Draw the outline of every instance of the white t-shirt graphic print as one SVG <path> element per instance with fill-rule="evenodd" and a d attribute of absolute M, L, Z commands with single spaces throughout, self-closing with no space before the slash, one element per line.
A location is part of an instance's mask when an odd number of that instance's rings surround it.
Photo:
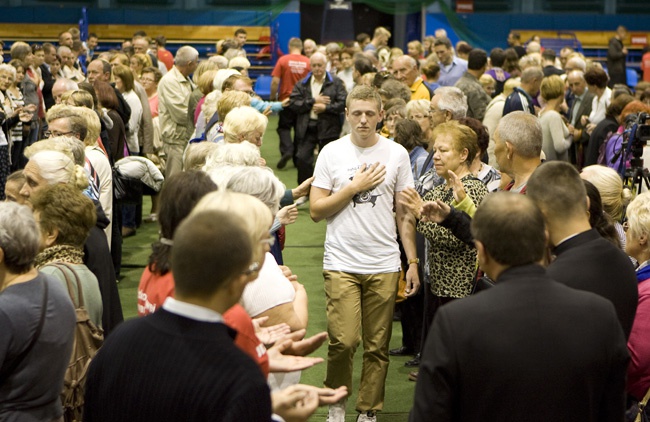
<path fill-rule="evenodd" d="M 374 274 L 399 271 L 400 265 L 396 225 L 393 209 L 395 193 L 414 186 L 408 153 L 402 146 L 383 137 L 372 147 L 362 148 L 355 146 L 348 135 L 325 146 L 319 154 L 314 173 L 315 179 L 311 185 L 334 193 L 339 191 L 350 182 L 357 170 L 364 164 L 368 166 L 378 162 L 386 167 L 385 181 L 371 190 L 359 193 L 338 213 L 327 219 L 327 226 L 323 269 L 327 270 L 340 271 L 358 274 Z"/>

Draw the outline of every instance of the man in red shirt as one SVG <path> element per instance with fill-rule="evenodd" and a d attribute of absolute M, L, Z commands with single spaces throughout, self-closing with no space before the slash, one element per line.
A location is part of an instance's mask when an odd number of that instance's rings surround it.
<path fill-rule="evenodd" d="M 173 67 L 174 63 L 174 58 L 171 52 L 170 52 L 165 48 L 166 44 L 166 36 L 161 35 L 157 37 L 156 36 L 155 40 L 157 47 L 157 58 L 164 63 L 168 71 Z"/>
<path fill-rule="evenodd" d="M 294 86 L 297 82 L 305 77 L 310 72 L 310 63 L 309 58 L 301 54 L 303 43 L 299 38 L 291 38 L 289 42 L 289 54 L 283 56 L 279 58 L 272 73 L 271 94 L 271 101 L 282 101 L 290 96 Z M 295 126 L 296 118 L 296 114 L 287 107 L 280 111 L 277 132 L 280 139 L 280 146 L 281 158 L 277 165 L 278 170 L 284 168 L 289 160 L 295 156 L 295 148 L 291 133 L 292 128 Z"/>

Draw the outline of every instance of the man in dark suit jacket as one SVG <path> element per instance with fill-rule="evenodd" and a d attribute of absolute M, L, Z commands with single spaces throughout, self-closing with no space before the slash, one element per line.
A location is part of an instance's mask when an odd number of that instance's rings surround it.
<path fill-rule="evenodd" d="M 580 70 L 575 70 L 568 73 L 567 78 L 567 83 L 571 92 L 572 99 L 570 108 L 568 113 L 569 127 L 570 132 L 573 136 L 574 142 L 571 147 L 570 155 L 572 163 L 582 167 L 584 162 L 584 151 L 586 151 L 590 136 L 586 131 L 582 122 L 581 116 L 587 116 L 591 113 L 594 94 L 589 91 L 584 77 L 584 73 Z"/>
<path fill-rule="evenodd" d="M 481 268 L 498 283 L 495 287 L 471 297 L 447 304 L 437 312 L 422 358 L 410 421 L 607 421 L 622 420 L 625 409 L 624 395 L 625 375 L 628 357 L 624 336 L 611 303 L 594 294 L 568 288 L 550 278 L 539 264 L 545 253 L 544 217 L 539 210 L 527 196 L 501 192 L 487 197 L 476 212 L 472 227 Z"/>
<path fill-rule="evenodd" d="M 55 82 L 55 79 L 50 70 L 50 65 L 56 58 L 56 48 L 50 43 L 44 43 L 42 47 L 45 54 L 45 61 L 40 67 L 44 84 L 42 90 L 43 97 L 46 109 L 48 110 L 55 104 L 55 100 L 52 94 L 52 88 Z"/>
<path fill-rule="evenodd" d="M 611 301 L 615 308 L 626 338 L 630 335 L 638 301 L 638 288 L 634 269 L 628 257 L 622 250 L 600 236 L 596 230 L 591 228 L 589 221 L 587 197 L 583 182 L 574 167 L 567 163 L 557 162 L 549 162 L 540 166 L 529 179 L 527 193 L 542 211 L 546 220 L 550 243 L 554 248 L 553 253 L 558 257 L 547 267 L 549 276 L 570 287 L 595 293 Z"/>

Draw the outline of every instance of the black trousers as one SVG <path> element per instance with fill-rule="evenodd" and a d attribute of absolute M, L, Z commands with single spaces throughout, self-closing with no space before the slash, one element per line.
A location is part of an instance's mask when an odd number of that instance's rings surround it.
<path fill-rule="evenodd" d="M 422 287 L 424 288 L 424 306 L 422 330 L 420 353 L 426 343 L 426 339 L 431 327 L 433 320 L 438 309 L 445 304 L 451 302 L 455 298 L 437 296 L 432 293 L 430 283 L 422 283 Z"/>
<path fill-rule="evenodd" d="M 285 108 L 278 113 L 279 117 L 277 131 L 280 141 L 279 149 L 280 149 L 281 156 L 286 156 L 295 157 L 296 151 L 291 131 L 295 127 L 296 119 L 296 115 L 292 110 Z"/>
<path fill-rule="evenodd" d="M 304 137 L 297 141 L 295 160 L 296 167 L 298 171 L 298 185 L 313 175 L 314 155 L 315 149 L 317 145 L 321 149 L 328 143 L 338 138 L 327 139 L 323 140 L 319 140 L 317 124 L 317 120 L 310 120 L 307 130 Z"/>

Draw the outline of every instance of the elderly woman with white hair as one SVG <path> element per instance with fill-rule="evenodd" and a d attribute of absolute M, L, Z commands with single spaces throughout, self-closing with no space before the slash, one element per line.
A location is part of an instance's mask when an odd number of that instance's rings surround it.
<path fill-rule="evenodd" d="M 268 118 L 257 110 L 249 106 L 235 107 L 225 118 L 223 127 L 224 133 L 224 141 L 227 143 L 239 143 L 243 141 L 248 141 L 254 144 L 259 148 L 262 144 L 262 139 L 268 124 Z"/>
<path fill-rule="evenodd" d="M 102 324 L 105 334 L 109 333 L 113 328 L 123 320 L 122 308 L 116 282 L 115 270 L 103 227 L 97 224 L 91 228 L 84 246 L 84 263 L 93 273 L 97 278 L 102 296 L 103 313 L 102 318 Z M 46 186 L 57 184 L 67 184 L 80 191 L 84 191 L 88 185 L 88 178 L 84 169 L 73 161 L 72 154 L 58 151 L 43 150 L 31 155 L 23 173 L 25 177 L 25 183 L 19 193 L 27 200 L 34 193 Z M 103 213 L 97 213 L 98 222 L 102 219 Z M 99 203 L 95 203 L 96 210 Z"/>
<path fill-rule="evenodd" d="M 648 333 L 650 329 L 650 193 L 645 192 L 634 199 L 627 208 L 628 221 L 624 224 L 626 237 L 626 253 L 637 261 L 639 265 L 636 271 L 638 283 L 638 304 L 632 330 L 628 339 L 628 348 L 631 358 L 627 374 L 627 393 L 637 400 L 643 400 L 650 388 L 650 337 Z"/>
<path fill-rule="evenodd" d="M 242 304 L 251 317 L 269 317 L 268 324 L 273 325 L 281 323 L 287 323 L 293 331 L 305 328 L 308 322 L 307 301 L 306 291 L 286 267 L 280 268 L 274 257 L 269 251 L 260 270 L 258 278 L 247 286 L 242 297 Z M 231 167 L 229 168 L 217 168 L 211 172 L 211 176 L 217 185 L 232 191 L 244 193 L 254 196 L 267 205 L 274 216 L 278 212 L 280 200 L 284 193 L 284 185 L 275 177 L 270 169 L 258 167 Z"/>
<path fill-rule="evenodd" d="M 592 165 L 583 168 L 581 174 L 581 178 L 590 182 L 596 187 L 600 194 L 604 211 L 611 219 L 617 232 L 622 249 L 625 249 L 626 241 L 625 233 L 621 224 L 625 208 L 629 203 L 633 195 L 631 191 L 623 185 L 623 181 L 615 170 L 606 166 L 596 165 Z"/>
<path fill-rule="evenodd" d="M 29 209 L 15 203 L 5 202 L 0 204 L 0 295 L 0 363 L 2 370 L 0 376 L 1 416 L 3 420 L 25 421 L 54 421 L 61 417 L 63 411 L 60 398 L 65 373 L 68 366 L 73 346 L 76 317 L 68 294 L 59 281 L 47 275 L 39 273 L 33 264 L 38 251 L 41 237 L 38 225 Z"/>

